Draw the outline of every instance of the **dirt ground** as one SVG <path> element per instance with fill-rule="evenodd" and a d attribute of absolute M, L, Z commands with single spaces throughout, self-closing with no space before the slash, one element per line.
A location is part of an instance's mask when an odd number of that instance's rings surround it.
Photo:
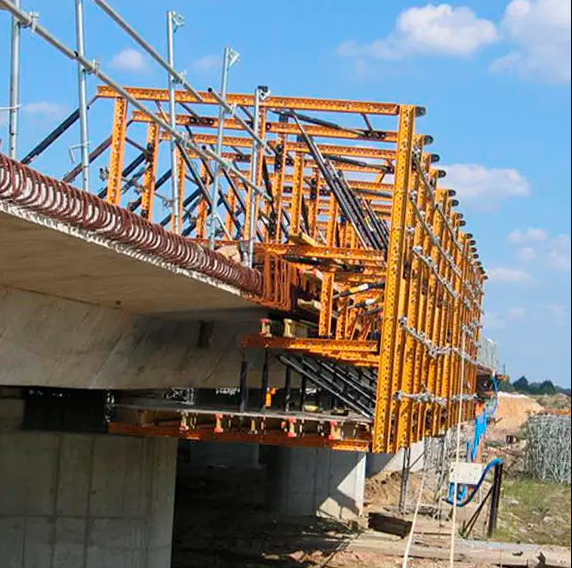
<path fill-rule="evenodd" d="M 403 559 L 379 556 L 379 555 L 355 553 L 342 553 L 328 561 L 328 558 L 322 559 L 321 565 L 318 556 L 316 560 L 315 568 L 401 568 L 403 563 Z M 409 564 L 410 568 L 450 568 L 450 562 L 429 560 L 420 560 L 412 559 Z M 455 568 L 490 568 L 485 565 L 476 565 L 473 563 L 457 563 Z M 323 562 L 328 562 L 324 565 Z"/>
<path fill-rule="evenodd" d="M 279 520 L 271 516 L 260 507 L 246 507 L 238 501 L 235 487 L 222 494 L 223 503 L 202 502 L 200 497 L 212 493 L 213 487 L 200 485 L 192 489 L 188 505 L 180 509 L 176 519 L 174 568 L 386 568 L 402 566 L 402 559 L 377 553 L 356 552 L 370 547 L 355 546 L 356 539 L 368 538 L 365 529 L 365 518 L 359 527 L 324 521 Z M 553 544 L 570 546 L 571 496 L 570 488 L 532 483 L 521 479 L 523 444 L 506 445 L 506 435 L 518 434 L 530 414 L 543 411 L 539 403 L 527 397 L 502 396 L 499 412 L 499 421 L 492 431 L 492 439 L 485 454 L 485 461 L 499 456 L 505 460 L 507 475 L 502 501 L 499 531 L 496 540 L 517 543 Z M 366 513 L 397 507 L 399 499 L 401 482 L 400 475 L 382 476 L 367 482 L 366 492 Z M 449 568 L 449 562 L 430 560 L 411 560 L 410 568 Z M 447 549 L 451 526 L 446 522 L 440 527 L 439 522 L 423 518 L 419 523 L 436 523 L 434 530 L 448 533 L 442 540 L 443 549 Z M 410 498 L 416 500 L 421 484 L 421 475 L 412 475 L 410 483 Z M 490 568 L 483 564 L 457 562 L 456 568 Z M 251 494 L 261 483 L 257 477 L 248 487 Z M 424 501 L 431 503 L 434 495 L 428 489 Z M 214 485 L 220 493 L 221 483 L 219 479 Z M 178 496 L 185 499 L 184 491 Z"/>
<path fill-rule="evenodd" d="M 499 398 L 499 404 L 495 426 L 489 430 L 489 440 L 504 442 L 508 435 L 517 435 L 521 430 L 528 420 L 529 416 L 543 412 L 546 409 L 538 402 L 528 396 L 505 393 L 500 393 Z"/>

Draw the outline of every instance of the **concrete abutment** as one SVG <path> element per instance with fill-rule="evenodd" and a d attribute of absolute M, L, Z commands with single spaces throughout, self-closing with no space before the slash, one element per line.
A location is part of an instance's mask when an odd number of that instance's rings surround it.
<path fill-rule="evenodd" d="M 0 433 L 0 568 L 171 568 L 171 557 L 177 449 L 177 440 L 124 438 L 111 436 L 5 431 Z"/>
<path fill-rule="evenodd" d="M 201 506 L 175 495 L 187 475 L 191 485 L 199 488 L 203 507 L 221 497 L 226 507 L 232 504 L 248 515 L 248 510 L 265 511 L 273 517 L 324 517 L 332 520 L 355 521 L 363 511 L 366 455 L 320 449 L 271 447 L 246 444 L 202 443 L 179 443 L 177 439 L 124 437 L 101 434 L 24 431 L 22 427 L 26 404 L 19 389 L 0 389 L 0 568 L 171 568 L 175 509 L 194 518 Z"/>
<path fill-rule="evenodd" d="M 274 512 L 290 517 L 316 516 L 341 521 L 355 521 L 363 514 L 365 491 L 365 478 L 366 458 L 365 454 L 349 452 L 337 452 L 325 449 L 295 448 L 271 448 L 269 454 L 269 502 Z"/>

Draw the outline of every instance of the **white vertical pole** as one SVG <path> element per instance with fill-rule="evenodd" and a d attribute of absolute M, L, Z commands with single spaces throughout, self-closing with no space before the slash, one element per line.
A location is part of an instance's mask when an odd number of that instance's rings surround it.
<path fill-rule="evenodd" d="M 462 331 L 461 354 L 461 380 L 459 400 L 459 408 L 457 429 L 456 452 L 456 465 L 458 468 L 461 458 L 461 443 L 464 403 L 465 369 L 466 371 L 466 330 L 463 325 Z M 455 476 L 454 486 L 451 539 L 450 554 L 450 567 L 454 568 L 455 564 L 457 529 L 458 495 L 459 484 Z"/>
<path fill-rule="evenodd" d="M 18 151 L 18 139 L 20 106 L 20 69 L 21 47 L 21 24 L 17 18 L 13 15 L 12 20 L 11 51 L 11 66 L 10 89 L 10 105 L 9 128 L 9 157 L 16 160 Z M 21 0 L 14 0 L 14 5 L 20 9 Z"/>
<path fill-rule="evenodd" d="M 84 191 L 89 192 L 90 188 L 89 153 L 89 138 L 88 115 L 87 90 L 87 71 L 82 65 L 78 63 L 78 95 L 79 101 L 81 149 L 82 179 L 82 186 Z M 85 57 L 85 38 L 84 15 L 84 0 L 76 0 L 76 28 L 77 52 L 81 57 Z"/>
<path fill-rule="evenodd" d="M 177 143 L 174 137 L 171 137 L 171 167 L 172 171 L 171 182 L 172 191 L 171 193 L 173 224 L 174 233 L 181 234 L 180 203 L 181 199 L 178 175 L 177 158 Z M 174 11 L 168 11 L 167 16 L 168 56 L 168 63 L 170 67 L 174 69 L 175 63 L 174 36 L 176 29 L 176 21 L 178 17 Z M 172 129 L 176 130 L 177 126 L 176 117 L 176 80 L 169 74 L 169 89 L 170 125 Z"/>
<path fill-rule="evenodd" d="M 257 232 L 256 227 L 256 207 L 258 199 L 255 191 L 251 190 L 252 196 L 250 206 L 250 220 L 249 233 L 250 237 L 248 245 L 248 266 L 253 268 L 254 262 L 254 256 L 256 236 Z M 259 157 L 260 145 L 256 142 L 253 147 L 253 152 L 251 164 L 251 181 L 256 186 L 258 181 Z M 254 131 L 258 136 L 260 133 L 260 112 L 261 96 L 262 92 L 259 86 L 255 92 L 254 119 Z"/>
<path fill-rule="evenodd" d="M 217 208 L 220 195 L 221 167 L 219 163 L 215 163 L 215 167 L 211 201 L 211 213 L 209 231 L 210 248 L 214 250 L 216 243 L 216 238 L 218 218 Z M 230 69 L 234 63 L 238 60 L 239 54 L 230 47 L 225 47 L 224 54 L 220 97 L 226 102 L 228 91 L 228 86 Z M 217 135 L 216 154 L 222 156 L 224 145 L 224 129 L 227 111 L 224 105 L 221 105 L 219 111 L 219 122 Z"/>

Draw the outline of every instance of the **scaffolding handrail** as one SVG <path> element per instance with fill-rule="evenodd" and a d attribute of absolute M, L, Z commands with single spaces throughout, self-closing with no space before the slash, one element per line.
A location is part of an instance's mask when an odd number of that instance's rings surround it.
<path fill-rule="evenodd" d="M 211 159 L 217 162 L 225 169 L 231 172 L 260 195 L 267 198 L 265 192 L 260 188 L 252 183 L 250 179 L 237 169 L 228 161 L 214 152 L 196 145 L 149 109 L 116 82 L 112 78 L 102 71 L 99 63 L 89 60 L 67 46 L 45 28 L 38 23 L 37 15 L 29 13 L 19 8 L 11 0 L 0 0 L 0 7 L 3 7 L 17 18 L 24 27 L 29 28 L 53 47 L 71 60 L 77 62 L 89 72 L 113 89 L 123 98 L 148 117 L 151 121 L 170 134 L 185 148 L 189 149 L 206 159 Z"/>
<path fill-rule="evenodd" d="M 147 42 L 117 11 L 104 0 L 91 0 L 98 6 L 141 47 L 175 80 L 179 84 L 194 96 L 198 102 L 204 102 L 203 98 L 197 90 L 193 88 L 184 75 L 175 70 L 158 52 L 158 51 Z"/>

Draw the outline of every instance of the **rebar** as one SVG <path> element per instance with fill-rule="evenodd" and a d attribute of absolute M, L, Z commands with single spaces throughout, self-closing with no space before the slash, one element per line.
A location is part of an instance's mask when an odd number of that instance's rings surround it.
<path fill-rule="evenodd" d="M 530 478 L 546 482 L 552 482 L 565 485 L 572 485 L 572 461 L 571 444 L 572 420 L 570 416 L 545 415 L 540 415 L 529 418 L 526 427 L 526 438 L 527 442 L 526 459 L 526 473 Z"/>
<path fill-rule="evenodd" d="M 112 205 L 95 196 L 43 175 L 0 154 L 0 203 L 5 202 L 46 217 L 93 233 L 132 248 L 137 251 L 153 255 L 182 268 L 199 272 L 251 294 L 258 295 L 262 294 L 263 280 L 261 273 L 243 266 L 208 248 L 172 233 L 123 208 Z"/>

